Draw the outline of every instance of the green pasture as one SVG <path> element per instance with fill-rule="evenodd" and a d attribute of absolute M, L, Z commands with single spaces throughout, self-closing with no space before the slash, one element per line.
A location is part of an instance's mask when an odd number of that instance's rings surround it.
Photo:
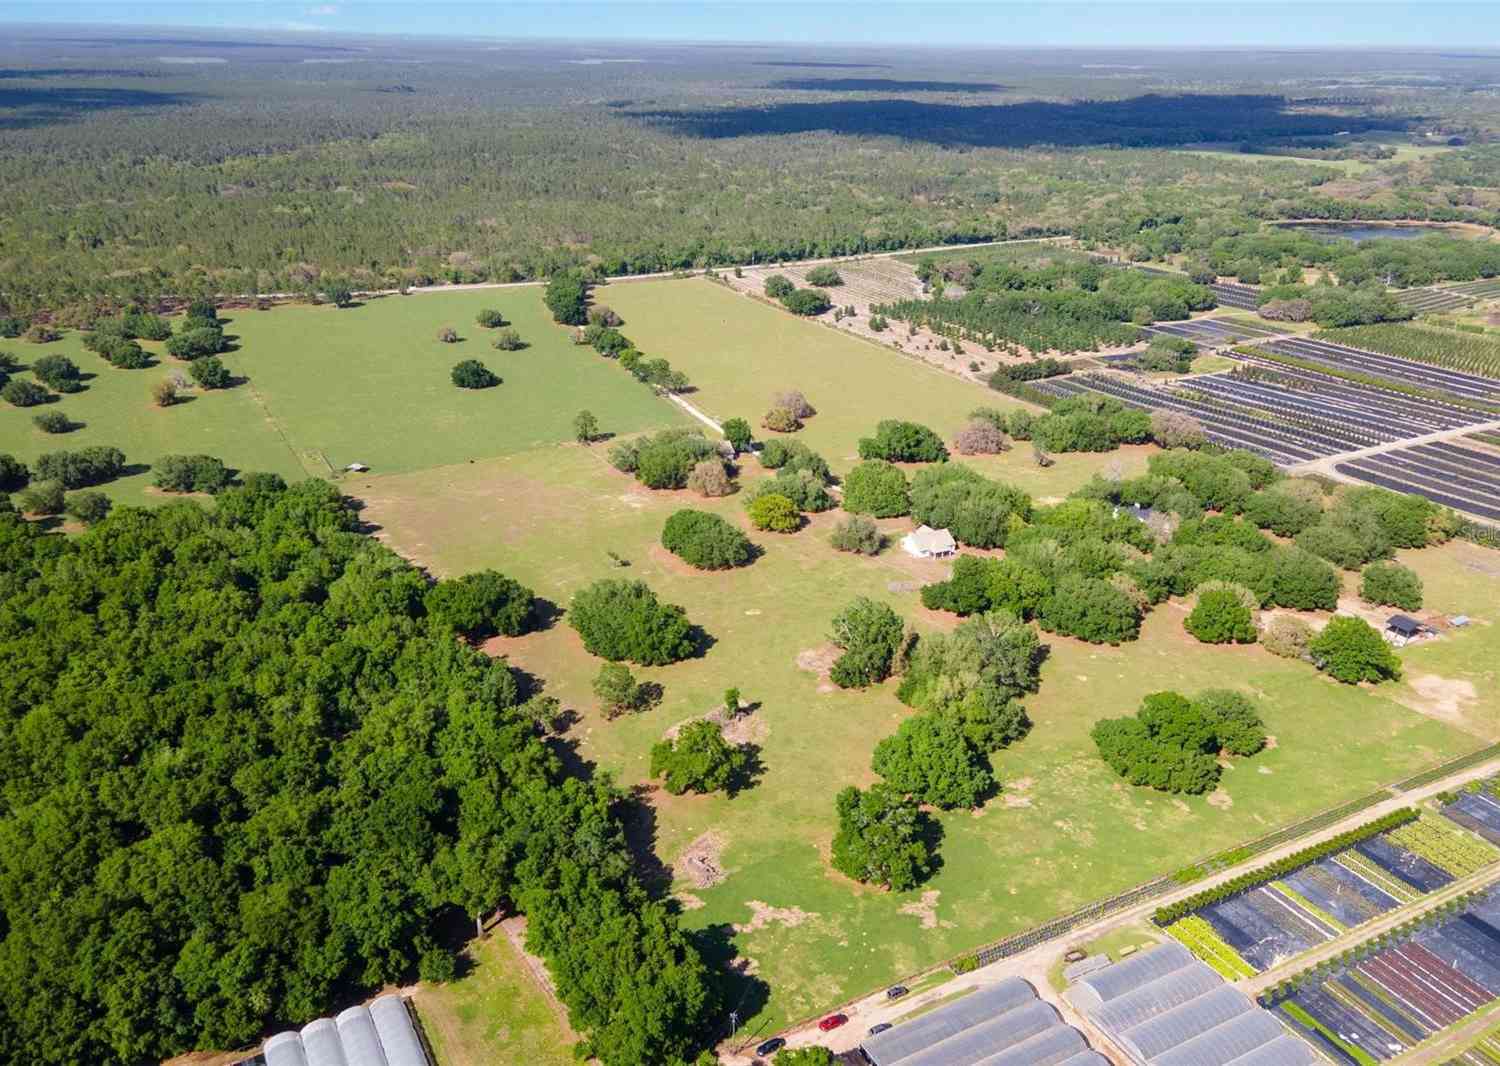
<path fill-rule="evenodd" d="M 1138 642 L 1112 649 L 1051 637 L 1040 693 L 1026 701 L 1035 726 L 1028 737 L 994 759 L 1005 790 L 978 811 L 944 815 L 941 871 L 917 891 L 899 896 L 852 884 L 827 867 L 835 793 L 847 784 L 868 785 L 870 752 L 907 715 L 890 684 L 863 693 L 834 690 L 797 662 L 800 654 L 825 650 L 829 617 L 857 594 L 886 600 L 923 631 L 950 625 L 952 619 L 922 611 L 915 588 L 944 574 L 946 564 L 908 559 L 896 548 L 873 560 L 836 554 L 824 542 L 833 514 L 790 536 L 752 533 L 765 555 L 740 572 L 710 574 L 691 571 L 656 545 L 664 519 L 679 506 L 706 507 L 744 526 L 738 500 L 703 501 L 681 493 L 651 493 L 608 467 L 600 450 L 571 445 L 410 475 L 356 479 L 350 485 L 390 545 L 444 575 L 492 565 L 519 578 L 560 607 L 583 585 L 605 575 L 643 579 L 705 629 L 713 641 L 703 657 L 637 674 L 663 685 L 664 701 L 649 712 L 607 723 L 596 714 L 588 685 L 599 667 L 567 625 L 494 645 L 582 716 L 567 736 L 580 756 L 628 786 L 647 781 L 647 749 L 668 727 L 714 708 L 729 685 L 758 705 L 751 718 L 765 771 L 757 786 L 734 798 L 652 796 L 655 853 L 668 865 L 705 832 L 719 835 L 726 878 L 710 888 L 675 882 L 689 924 L 730 933 L 770 987 L 770 999 L 749 1026 L 763 1032 L 1316 811 L 1478 745 L 1475 735 L 1402 704 L 1402 690 L 1342 686 L 1255 647 L 1210 649 L 1184 636 L 1180 604 L 1157 608 Z M 1180 799 L 1122 785 L 1098 760 L 1087 732 L 1099 718 L 1133 712 L 1143 694 L 1170 686 L 1190 693 L 1211 686 L 1237 686 L 1260 698 L 1274 747 L 1226 771 L 1220 796 Z M 1060 456 L 1050 475 L 1059 494 L 1097 469 L 1095 457 Z M 625 312 L 644 336 L 639 301 Z M 1421 555 L 1442 570 L 1444 549 Z M 829 425 L 837 423 L 837 407 L 822 401 Z M 883 524 L 899 535 L 910 523 L 893 519 Z M 620 569 L 607 550 L 630 562 Z"/>
<path fill-rule="evenodd" d="M 552 323 L 536 286 L 508 289 L 383 297 L 345 309 L 300 305 L 225 313 L 237 349 L 222 358 L 242 383 L 223 391 L 191 390 L 188 401 L 163 410 L 152 405 L 147 391 L 157 379 L 188 366 L 157 352 L 158 365 L 142 370 L 117 370 L 81 347 L 81 335 L 74 330 L 52 345 L 4 342 L 24 362 L 52 352 L 69 355 L 91 377 L 85 390 L 49 405 L 85 426 L 64 435 L 45 435 L 31 423 L 36 410 L 0 405 L 0 450 L 29 461 L 45 451 L 97 444 L 119 446 L 132 463 L 149 464 L 165 453 L 206 452 L 241 470 L 271 470 L 290 477 L 327 476 L 354 461 L 388 473 L 491 457 L 572 439 L 572 417 L 584 407 L 596 414 L 603 432 L 626 433 L 685 422 L 687 416 L 590 350 L 571 343 L 568 331 Z M 491 348 L 490 333 L 474 324 L 479 309 L 500 308 L 529 346 L 517 353 Z M 503 379 L 495 388 L 471 391 L 454 388 L 448 376 L 454 362 L 477 358 Z M 143 502 L 151 477 L 143 472 L 106 488 L 120 500 Z M 451 325 L 463 339 L 442 344 L 436 334 Z"/>

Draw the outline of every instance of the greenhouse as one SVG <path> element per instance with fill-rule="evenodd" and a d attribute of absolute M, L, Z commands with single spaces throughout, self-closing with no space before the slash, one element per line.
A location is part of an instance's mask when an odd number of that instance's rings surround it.
<path fill-rule="evenodd" d="M 299 1030 L 283 1032 L 266 1040 L 257 1059 L 266 1066 L 431 1066 L 404 999 L 398 995 L 389 994 L 377 998 L 368 1005 L 351 1007 L 334 1018 L 318 1018 Z"/>
<path fill-rule="evenodd" d="M 1020 979 L 1012 978 L 982 988 L 932 1012 L 865 1040 L 861 1049 L 873 1066 L 1108 1066 L 1105 1059 L 1089 1049 L 1082 1035 L 1062 1022 L 1055 1008 L 1037 998 L 1032 986 Z"/>
<path fill-rule="evenodd" d="M 1078 979 L 1068 997 L 1136 1066 L 1311 1066 L 1319 1060 L 1307 1045 L 1288 1034 L 1277 1020 L 1223 980 L 1177 941 L 1170 941 L 1143 954 Z"/>

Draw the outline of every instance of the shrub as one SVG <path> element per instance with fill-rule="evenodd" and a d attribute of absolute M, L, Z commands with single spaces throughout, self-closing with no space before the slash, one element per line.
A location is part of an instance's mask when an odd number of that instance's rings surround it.
<path fill-rule="evenodd" d="M 831 480 L 831 472 L 826 460 L 799 441 L 774 439 L 763 444 L 759 457 L 761 465 L 766 468 L 791 472 L 805 470 L 810 472 L 826 484 Z"/>
<path fill-rule="evenodd" d="M 18 495 L 17 502 L 20 510 L 27 513 L 45 516 L 61 514 L 65 507 L 64 486 L 58 480 L 45 480 L 33 482 Z"/>
<path fill-rule="evenodd" d="M 1371 564 L 1365 569 L 1362 576 L 1360 595 L 1366 601 L 1375 604 L 1396 606 L 1406 610 L 1419 610 L 1423 604 L 1423 584 L 1421 578 L 1411 569 L 1393 562 Z"/>
<path fill-rule="evenodd" d="M 845 477 L 843 483 L 842 505 L 844 510 L 856 514 L 866 514 L 878 518 L 893 517 L 908 514 L 911 508 L 910 491 L 905 474 L 899 468 L 884 460 L 876 459 L 859 463 Z"/>
<path fill-rule="evenodd" d="M 586 445 L 590 444 L 599 436 L 599 424 L 597 419 L 590 410 L 585 409 L 578 412 L 574 417 L 573 426 L 575 440 Z"/>
<path fill-rule="evenodd" d="M 590 653 L 612 661 L 624 660 L 650 666 L 666 665 L 693 655 L 697 642 L 682 607 L 660 603 L 654 593 L 644 582 L 602 578 L 575 595 L 567 613 L 569 623 L 579 634 Z"/>
<path fill-rule="evenodd" d="M 1200 448 L 1207 440 L 1203 426 L 1199 420 L 1185 413 L 1166 409 L 1159 409 L 1151 413 L 1151 437 L 1162 448 Z"/>
<path fill-rule="evenodd" d="M 859 515 L 855 515 L 839 523 L 834 529 L 828 541 L 835 550 L 873 556 L 878 554 L 885 546 L 885 537 L 881 534 L 873 520 Z"/>
<path fill-rule="evenodd" d="M 1007 443 L 1004 435 L 994 422 L 984 419 L 974 419 L 956 435 L 954 442 L 955 449 L 960 455 L 997 454 L 1007 449 Z"/>
<path fill-rule="evenodd" d="M 881 682 L 890 676 L 897 650 L 903 639 L 904 627 L 900 618 L 889 606 L 860 596 L 833 619 L 830 639 L 843 653 L 833 665 L 829 677 L 841 688 L 862 687 Z"/>
<path fill-rule="evenodd" d="M 0 316 L 0 337 L 11 339 L 19 337 L 26 331 L 28 324 L 25 319 L 9 316 Z"/>
<path fill-rule="evenodd" d="M 612 309 L 605 305 L 596 305 L 588 309 L 586 318 L 589 325 L 596 325 L 608 328 L 616 328 L 623 324 L 622 318 Z"/>
<path fill-rule="evenodd" d="M 456 329 L 450 326 L 445 326 L 438 331 L 437 338 L 440 342 L 449 344 L 456 343 L 461 339 Z"/>
<path fill-rule="evenodd" d="M 38 322 L 33 324 L 25 331 L 24 338 L 31 343 L 45 344 L 55 342 L 61 339 L 61 332 L 43 323 Z"/>
<path fill-rule="evenodd" d="M 806 281 L 810 285 L 824 288 L 843 285 L 843 280 L 837 269 L 832 264 L 823 264 L 811 268 L 805 274 Z"/>
<path fill-rule="evenodd" d="M 592 691 L 599 700 L 601 709 L 608 720 L 628 711 L 637 709 L 643 704 L 643 692 L 628 667 L 616 662 L 605 662 L 601 667 L 592 684 Z"/>
<path fill-rule="evenodd" d="M 505 327 L 497 330 L 492 340 L 492 347 L 498 350 L 507 351 L 516 351 L 521 350 L 527 346 L 517 331 L 513 328 Z"/>
<path fill-rule="evenodd" d="M 0 397 L 13 406 L 21 408 L 35 406 L 48 401 L 52 395 L 36 382 L 18 379 L 12 379 L 0 388 Z"/>
<path fill-rule="evenodd" d="M 783 390 L 775 394 L 772 400 L 772 407 L 784 409 L 792 414 L 795 418 L 804 419 L 812 417 L 817 413 L 800 390 Z"/>
<path fill-rule="evenodd" d="M 221 353 L 225 348 L 227 343 L 221 330 L 217 327 L 197 326 L 190 328 L 184 328 L 166 341 L 165 348 L 169 355 L 182 360 L 189 361 L 206 356 Z M 183 327 L 188 327 L 191 320 L 183 322 Z"/>
<path fill-rule="evenodd" d="M 884 420 L 877 424 L 875 436 L 859 440 L 858 453 L 861 459 L 882 459 L 892 462 L 938 462 L 948 459 L 948 452 L 940 437 L 930 429 L 919 424 L 897 420 Z"/>
<path fill-rule="evenodd" d="M 893 788 L 941 809 L 972 808 L 994 787 L 994 779 L 979 752 L 969 741 L 958 724 L 949 717 L 930 714 L 920 714 L 903 721 L 896 734 L 879 741 L 872 759 L 872 768 Z"/>
<path fill-rule="evenodd" d="M 1362 619 L 1348 616 L 1334 616 L 1322 631 L 1309 642 L 1308 650 L 1321 670 L 1343 683 L 1373 682 L 1401 678 L 1400 660 L 1378 632 Z"/>
<path fill-rule="evenodd" d="M 32 372 L 36 378 L 60 393 L 72 393 L 80 391 L 83 387 L 79 369 L 73 361 L 65 356 L 54 354 L 37 358 L 32 365 Z"/>
<path fill-rule="evenodd" d="M 179 398 L 177 385 L 172 379 L 162 379 L 151 386 L 150 393 L 153 403 L 159 407 L 168 407 L 177 403 Z"/>
<path fill-rule="evenodd" d="M 203 454 L 162 456 L 153 466 L 155 486 L 169 492 L 192 492 L 217 493 L 230 484 L 230 475 L 222 460 Z"/>
<path fill-rule="evenodd" d="M 1138 637 L 1141 616 L 1140 611 L 1132 597 L 1102 579 L 1085 577 L 1078 574 L 1065 574 L 1059 579 L 1053 592 L 1038 608 L 1037 619 L 1042 628 L 1050 632 L 1071 636 L 1093 643 L 1117 644 Z"/>
<path fill-rule="evenodd" d="M 836 797 L 835 806 L 838 817 L 838 828 L 832 843 L 831 862 L 835 869 L 858 881 L 886 886 L 895 891 L 912 889 L 931 873 L 934 858 L 932 841 L 936 835 L 933 824 L 919 809 L 916 802 L 888 785 L 876 784 L 865 790 L 847 786 Z"/>
<path fill-rule="evenodd" d="M 68 432 L 74 429 L 74 425 L 66 415 L 59 411 L 46 411 L 33 417 L 34 424 L 42 431 L 49 434 L 59 434 Z"/>
<path fill-rule="evenodd" d="M 229 371 L 217 357 L 210 356 L 196 360 L 191 364 L 190 373 L 194 381 L 204 389 L 220 389 L 228 387 L 233 380 Z"/>
<path fill-rule="evenodd" d="M 480 327 L 492 329 L 507 325 L 502 312 L 496 309 L 483 309 L 476 315 L 476 322 Z"/>
<path fill-rule="evenodd" d="M 818 513 L 831 509 L 836 504 L 825 483 L 810 471 L 783 468 L 775 477 L 755 482 L 751 487 L 745 505 L 764 495 L 773 494 L 784 496 L 800 511 Z"/>
<path fill-rule="evenodd" d="M 801 527 L 802 517 L 795 504 L 787 496 L 772 492 L 758 496 L 750 501 L 747 507 L 747 513 L 752 524 L 759 530 L 785 533 L 794 533 Z"/>
<path fill-rule="evenodd" d="M 1227 589 L 1207 589 L 1199 593 L 1196 604 L 1184 622 L 1184 628 L 1201 642 L 1213 644 L 1232 643 L 1253 643 L 1257 636 L 1251 610 L 1234 591 Z"/>
<path fill-rule="evenodd" d="M 462 360 L 453 367 L 450 375 L 453 385 L 466 389 L 483 389 L 498 385 L 501 380 L 478 360 Z"/>
<path fill-rule="evenodd" d="M 752 428 L 746 419 L 736 417 L 725 420 L 722 425 L 722 430 L 724 437 L 731 445 L 737 454 L 749 451 L 753 439 Z"/>
<path fill-rule="evenodd" d="M 687 479 L 687 488 L 705 497 L 720 497 L 728 495 L 733 488 L 723 462 L 716 458 L 702 460 L 694 466 Z"/>
<path fill-rule="evenodd" d="M 1011 531 L 1031 516 L 1031 501 L 1029 496 L 1015 487 L 987 479 L 968 467 L 957 464 L 944 464 L 919 471 L 912 480 L 910 492 L 911 514 L 918 522 L 936 528 L 947 528 L 958 542 L 975 547 L 988 548 L 1003 547 Z"/>
<path fill-rule="evenodd" d="M 713 722 L 699 719 L 682 727 L 675 740 L 664 740 L 651 747 L 650 777 L 663 779 L 663 786 L 670 794 L 679 795 L 688 791 L 703 793 L 729 789 L 749 769 L 750 755 L 743 747 L 730 745 L 724 740 L 721 727 Z"/>
<path fill-rule="evenodd" d="M 583 325 L 587 320 L 587 286 L 581 271 L 567 270 L 554 275 L 547 284 L 544 291 L 544 301 L 557 323 L 567 325 Z"/>
<path fill-rule="evenodd" d="M 715 455 L 715 447 L 697 430 L 668 430 L 634 443 L 633 471 L 640 482 L 651 489 L 679 489 L 687 487 L 689 477 L 697 464 Z M 612 463 L 619 449 L 611 451 Z"/>
<path fill-rule="evenodd" d="M 1267 738 L 1263 721 L 1253 701 L 1240 692 L 1224 689 L 1210 689 L 1202 692 L 1193 698 L 1193 706 L 1214 724 L 1217 740 L 1221 749 L 1232 755 L 1241 756 L 1253 755 L 1264 748 Z"/>
<path fill-rule="evenodd" d="M 497 635 L 518 636 L 529 631 L 533 624 L 535 603 L 532 590 L 490 568 L 439 582 L 424 595 L 424 606 L 428 615 L 473 640 L 483 640 Z"/>
<path fill-rule="evenodd" d="M 82 523 L 91 526 L 103 520 L 112 508 L 112 501 L 104 494 L 95 490 L 86 490 L 69 495 L 66 499 L 64 507 L 65 513 Z"/>
<path fill-rule="evenodd" d="M 1150 787 L 1167 792 L 1197 794 L 1210 791 L 1218 781 L 1220 769 L 1213 753 L 1219 747 L 1215 722 L 1201 709 L 1177 693 L 1163 692 L 1147 695 L 1135 717 L 1099 720 L 1091 734 L 1105 763 L 1132 785 Z"/>
<path fill-rule="evenodd" d="M 766 278 L 763 287 L 764 294 L 773 299 L 780 300 L 794 292 L 796 287 L 792 281 L 783 275 L 775 274 Z"/>
<path fill-rule="evenodd" d="M 670 516 L 665 523 L 661 540 L 663 547 L 698 569 L 710 570 L 731 568 L 746 565 L 753 557 L 752 546 L 744 534 L 718 515 L 683 508 Z"/>
<path fill-rule="evenodd" d="M 802 422 L 787 409 L 778 407 L 769 410 L 763 418 L 762 423 L 763 428 L 782 433 L 790 433 L 802 429 Z"/>
<path fill-rule="evenodd" d="M 1285 658 L 1304 659 L 1309 655 L 1308 648 L 1313 636 L 1313 631 L 1310 625 L 1301 619 L 1290 615 L 1279 615 L 1272 619 L 1265 628 L 1260 639 L 1263 646 L 1272 653 Z"/>
<path fill-rule="evenodd" d="M 30 479 L 30 472 L 27 466 L 12 455 L 0 453 L 0 492 L 14 492 L 24 488 Z"/>
<path fill-rule="evenodd" d="M 68 489 L 94 486 L 114 479 L 124 471 L 125 456 L 119 449 L 102 446 L 90 446 L 74 452 L 60 451 L 43 454 L 35 461 L 34 472 L 36 477 L 43 480 L 56 480 Z"/>
<path fill-rule="evenodd" d="M 1291 493 L 1273 488 L 1255 493 L 1246 500 L 1244 507 L 1244 516 L 1256 525 L 1281 536 L 1295 536 L 1319 521 L 1323 514 L 1323 508 L 1318 501 L 1297 496 Z"/>

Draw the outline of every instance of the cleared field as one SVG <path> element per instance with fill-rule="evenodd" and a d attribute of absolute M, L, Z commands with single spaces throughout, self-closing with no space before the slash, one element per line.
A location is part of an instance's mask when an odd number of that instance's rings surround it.
<path fill-rule="evenodd" d="M 1207 648 L 1184 636 L 1179 606 L 1154 611 L 1139 642 L 1112 649 L 1052 637 L 1040 693 L 1026 702 L 1035 725 L 1029 736 L 994 760 L 1006 790 L 978 812 L 943 816 L 942 870 L 918 891 L 897 896 L 860 887 L 830 872 L 824 860 L 833 830 L 832 799 L 841 786 L 870 783 L 872 747 L 907 714 L 889 685 L 863 693 L 834 690 L 798 657 L 824 650 L 831 614 L 860 593 L 887 601 L 923 630 L 952 622 L 920 609 L 915 587 L 942 575 L 948 567 L 891 553 L 872 560 L 834 554 L 823 541 L 833 514 L 792 536 L 751 535 L 766 554 L 744 570 L 716 575 L 691 572 L 656 546 L 662 523 L 677 506 L 705 507 L 744 525 L 739 502 L 650 493 L 607 467 L 600 450 L 569 446 L 418 474 L 359 479 L 351 485 L 390 544 L 443 575 L 495 565 L 561 606 L 586 582 L 611 574 L 643 579 L 712 635 L 713 644 L 701 658 L 639 673 L 665 687 L 659 708 L 607 723 L 595 713 L 588 687 L 598 667 L 566 625 L 494 645 L 582 716 L 566 738 L 581 758 L 629 785 L 646 781 L 648 748 L 668 727 L 713 708 L 730 684 L 758 705 L 750 720 L 765 772 L 757 786 L 733 798 L 652 796 L 650 828 L 656 853 L 669 867 L 693 845 L 713 853 L 725 879 L 712 885 L 673 879 L 691 924 L 731 939 L 769 986 L 769 1000 L 746 999 L 750 1030 L 763 1032 L 990 940 L 1149 878 L 1477 746 L 1476 736 L 1396 702 L 1400 688 L 1376 691 L 1336 684 L 1256 648 Z M 1249 768 L 1227 771 L 1221 794 L 1180 800 L 1123 786 L 1099 761 L 1087 733 L 1098 718 L 1122 713 L 1167 683 L 1186 692 L 1229 684 L 1257 694 L 1277 743 Z M 1075 485 L 1096 467 L 1061 456 Z M 1478 654 L 1478 627 L 1450 643 Z M 1496 688 L 1487 682 L 1474 699 L 1493 709 Z M 623 571 L 610 565 L 607 549 L 631 562 Z"/>
<path fill-rule="evenodd" d="M 550 322 L 537 287 L 382 298 L 348 309 L 303 306 L 225 313 L 238 348 L 222 358 L 234 374 L 247 380 L 227 390 L 194 393 L 188 402 L 163 410 L 150 405 L 149 385 L 187 365 L 160 355 L 158 367 L 118 371 L 81 347 L 81 334 L 72 331 L 51 345 L 5 342 L 23 363 L 52 352 L 68 355 L 92 377 L 86 390 L 51 405 L 85 427 L 64 435 L 45 435 L 31 423 L 35 410 L 0 405 L 0 449 L 28 461 L 45 451 L 96 444 L 119 446 L 132 463 L 149 464 L 164 454 L 205 451 L 242 470 L 270 470 L 290 477 L 325 476 L 355 460 L 381 471 L 404 471 L 499 455 L 571 439 L 573 415 L 584 407 L 594 412 L 605 432 L 626 433 L 689 421 L 685 415 L 613 364 L 570 342 L 566 331 Z M 530 346 L 519 352 L 498 352 L 489 346 L 490 332 L 473 325 L 476 313 L 487 306 L 500 308 Z M 496 388 L 472 391 L 455 388 L 448 377 L 454 362 L 477 358 L 504 379 Z M 150 475 L 143 473 L 105 487 L 113 496 L 131 502 L 146 502 Z M 436 333 L 449 324 L 464 338 L 456 344 L 439 343 Z"/>

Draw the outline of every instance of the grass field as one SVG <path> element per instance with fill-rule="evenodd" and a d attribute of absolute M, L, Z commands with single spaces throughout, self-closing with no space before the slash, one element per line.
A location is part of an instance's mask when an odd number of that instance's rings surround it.
<path fill-rule="evenodd" d="M 28 461 L 45 451 L 97 444 L 120 446 L 132 463 L 149 464 L 165 453 L 207 452 L 242 470 L 269 470 L 288 476 L 325 476 L 355 460 L 387 473 L 486 458 L 571 439 L 573 415 L 584 407 L 594 412 L 605 432 L 622 433 L 687 422 L 686 416 L 591 350 L 573 345 L 566 331 L 550 322 L 536 287 L 381 298 L 351 309 L 299 306 L 229 313 L 228 334 L 238 337 L 238 349 L 223 358 L 234 374 L 249 380 L 226 391 L 197 393 L 186 403 L 162 410 L 149 404 L 148 387 L 172 370 L 186 371 L 186 365 L 161 355 L 158 367 L 132 371 L 116 370 L 81 347 L 81 335 L 70 331 L 61 342 L 42 346 L 17 341 L 3 345 L 25 362 L 46 353 L 66 354 L 93 376 L 84 392 L 64 397 L 53 406 L 86 426 L 66 435 L 48 436 L 32 425 L 34 410 L 0 406 L 0 449 Z M 487 306 L 500 308 L 530 346 L 519 352 L 498 352 L 489 346 L 490 332 L 473 325 L 476 313 Z M 473 391 L 457 389 L 449 380 L 451 365 L 464 358 L 480 359 L 504 380 L 498 387 Z M 121 501 L 142 502 L 151 476 L 141 473 L 106 488 Z M 436 332 L 449 324 L 464 338 L 457 344 L 439 343 Z"/>

